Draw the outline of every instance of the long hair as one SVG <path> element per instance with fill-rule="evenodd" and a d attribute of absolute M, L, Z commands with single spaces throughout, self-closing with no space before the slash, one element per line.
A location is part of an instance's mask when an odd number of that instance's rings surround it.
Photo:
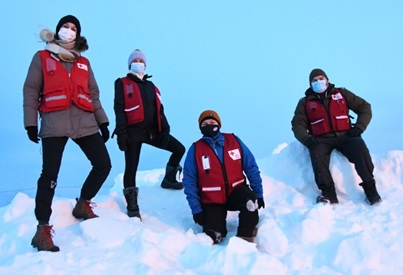
<path fill-rule="evenodd" d="M 83 52 L 89 49 L 88 42 L 87 44 L 87 40 L 84 36 L 80 36 L 76 38 L 75 45 L 75 49 L 81 52 Z"/>

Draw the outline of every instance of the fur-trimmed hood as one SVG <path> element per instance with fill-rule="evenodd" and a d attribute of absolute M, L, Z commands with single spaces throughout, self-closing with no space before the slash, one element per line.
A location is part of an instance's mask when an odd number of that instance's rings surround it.
<path fill-rule="evenodd" d="M 57 44 L 61 43 L 65 43 L 66 42 L 61 42 L 61 40 L 56 40 L 56 38 L 55 33 L 50 30 L 46 28 L 45 28 L 41 30 L 39 35 L 41 40 L 47 43 L 53 42 Z M 82 36 L 78 36 L 75 41 L 74 44 L 74 48 L 79 52 L 83 52 L 87 50 L 88 50 L 88 44 L 86 38 Z"/>
<path fill-rule="evenodd" d="M 46 28 L 45 28 L 40 31 L 40 35 L 39 35 L 41 40 L 47 43 L 55 40 L 55 34 L 50 30 Z"/>

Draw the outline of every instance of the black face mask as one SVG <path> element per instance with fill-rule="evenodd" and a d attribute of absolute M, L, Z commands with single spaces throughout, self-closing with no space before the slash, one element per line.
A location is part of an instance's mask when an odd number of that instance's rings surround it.
<path fill-rule="evenodd" d="M 217 125 L 209 124 L 199 128 L 201 129 L 201 133 L 205 136 L 213 138 L 219 131 L 219 126 Z"/>

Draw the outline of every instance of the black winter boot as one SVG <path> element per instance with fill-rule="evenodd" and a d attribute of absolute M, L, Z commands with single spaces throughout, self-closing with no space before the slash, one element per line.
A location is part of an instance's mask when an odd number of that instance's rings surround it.
<path fill-rule="evenodd" d="M 182 168 L 181 166 L 173 167 L 168 164 L 166 166 L 166 171 L 165 176 L 161 184 L 161 187 L 167 189 L 174 189 L 179 190 L 184 188 L 183 183 L 177 181 L 176 176 L 177 172 L 181 173 L 182 172 Z"/>
<path fill-rule="evenodd" d="M 370 205 L 373 205 L 377 203 L 381 202 L 381 198 L 376 188 L 375 181 L 376 180 L 372 180 L 368 182 L 363 182 L 359 184 L 359 185 L 363 187 L 364 191 Z"/>
<path fill-rule="evenodd" d="M 44 251 L 57 252 L 60 250 L 59 247 L 54 245 L 52 238 L 52 233 L 54 233 L 54 231 L 50 225 L 46 224 L 47 225 L 39 225 L 37 226 L 37 230 L 31 242 L 32 246 L 38 249 L 38 251 Z"/>
<path fill-rule="evenodd" d="M 338 200 L 334 185 L 333 186 L 324 188 L 322 188 L 322 195 L 318 196 L 317 199 L 317 203 L 323 202 L 322 203 L 338 204 Z"/>
<path fill-rule="evenodd" d="M 127 215 L 130 217 L 136 217 L 140 219 L 141 221 L 141 216 L 139 210 L 138 202 L 137 198 L 138 198 L 139 189 L 136 187 L 129 187 L 123 189 L 123 193 L 125 197 L 127 204 Z"/>

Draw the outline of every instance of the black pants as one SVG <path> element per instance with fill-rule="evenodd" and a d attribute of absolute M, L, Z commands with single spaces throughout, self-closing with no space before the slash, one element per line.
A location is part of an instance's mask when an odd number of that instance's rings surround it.
<path fill-rule="evenodd" d="M 51 137 L 42 139 L 43 160 L 42 171 L 41 175 L 38 181 L 37 191 L 35 201 L 36 202 L 35 213 L 37 220 L 41 223 L 48 223 L 52 212 L 51 207 L 62 159 L 63 152 L 68 139 L 67 137 Z M 92 169 L 86 179 L 82 187 L 80 196 L 87 200 L 91 200 L 97 193 L 108 176 L 111 169 L 111 161 L 103 139 L 98 132 L 96 134 L 73 140 L 82 150 L 92 165 Z"/>
<path fill-rule="evenodd" d="M 331 174 L 329 168 L 331 152 L 335 149 L 341 152 L 350 162 L 354 164 L 356 172 L 361 178 L 363 182 L 370 182 L 373 178 L 373 172 L 374 168 L 369 151 L 364 141 L 361 137 L 356 137 L 342 136 L 344 137 L 330 138 L 317 138 L 320 143 L 311 150 L 310 151 L 310 155 L 316 183 L 319 189 L 323 191 L 335 185 Z"/>
<path fill-rule="evenodd" d="M 220 233 L 225 237 L 227 233 L 226 223 L 227 211 L 240 211 L 238 216 L 239 220 L 237 234 L 237 236 L 248 237 L 252 237 L 252 233 L 259 220 L 258 214 L 258 210 L 251 212 L 245 207 L 248 200 L 256 201 L 256 194 L 246 185 L 242 185 L 233 191 L 228 198 L 226 204 L 206 204 L 202 205 L 204 222 L 203 227 L 203 232 L 208 232 L 210 229 Z"/>
<path fill-rule="evenodd" d="M 169 159 L 168 164 L 173 167 L 178 167 L 186 149 L 174 136 L 170 135 L 170 140 L 168 144 L 167 148 L 162 148 L 160 142 L 158 138 L 152 140 L 142 141 L 132 141 L 128 146 L 128 150 L 125 151 L 125 169 L 124 176 L 123 180 L 124 188 L 132 187 L 136 187 L 136 175 L 138 167 L 140 156 L 142 144 L 145 143 L 153 146 L 158 148 L 166 150 L 172 153 Z"/>

